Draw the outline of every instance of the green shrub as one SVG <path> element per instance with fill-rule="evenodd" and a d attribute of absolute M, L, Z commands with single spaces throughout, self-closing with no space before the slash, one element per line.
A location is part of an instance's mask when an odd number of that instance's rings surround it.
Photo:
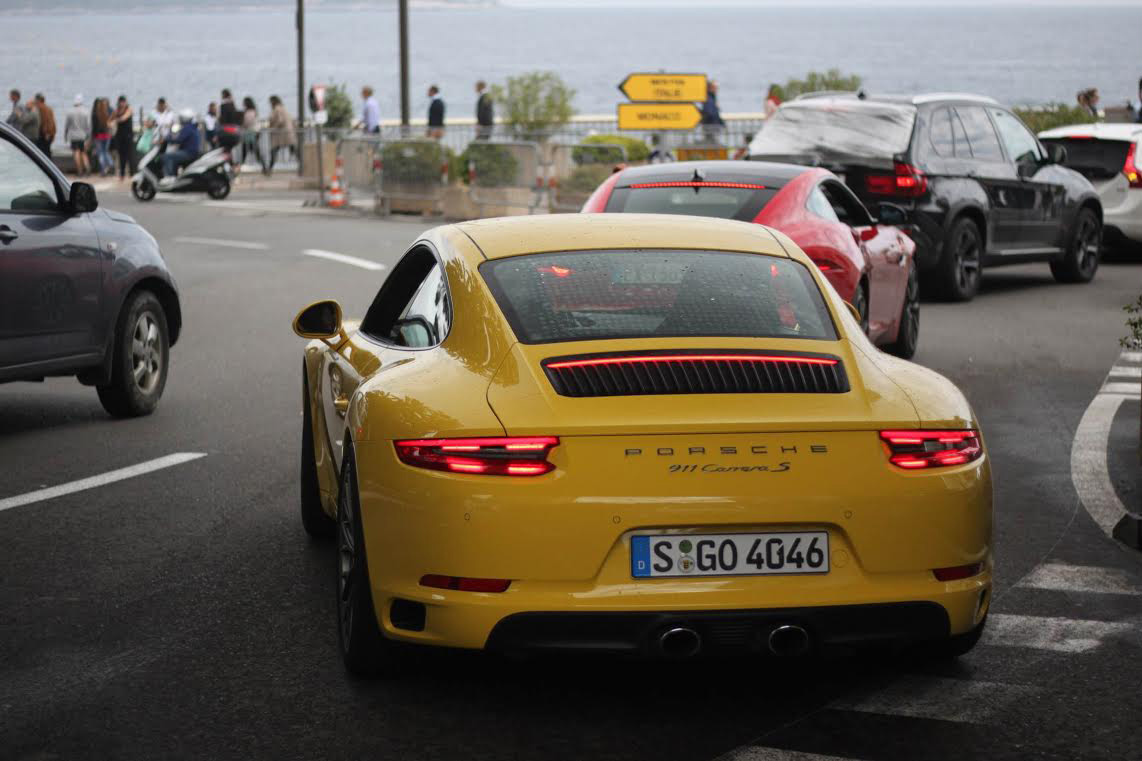
<path fill-rule="evenodd" d="M 1094 122 L 1095 118 L 1085 109 L 1056 102 L 1044 106 L 1036 107 L 1014 108 L 1014 113 L 1035 133 L 1061 126 L 1090 123 Z"/>
<path fill-rule="evenodd" d="M 824 72 L 810 71 L 804 79 L 789 79 L 783 87 L 779 88 L 779 95 L 783 100 L 792 99 L 802 94 L 824 90 L 853 91 L 859 90 L 863 79 L 858 75 L 844 75 L 838 68 L 832 68 Z"/>
<path fill-rule="evenodd" d="M 354 110 L 352 102 L 346 91 L 346 84 L 327 88 L 325 98 L 326 109 L 328 116 L 327 128 L 334 128 L 347 129 L 351 127 Z"/>
<path fill-rule="evenodd" d="M 436 142 L 418 141 L 385 143 L 381 151 L 384 181 L 409 184 L 423 184 L 439 182 L 443 167 L 447 162 L 451 176 L 454 163 L 454 152 Z"/>
<path fill-rule="evenodd" d="M 612 164 L 624 161 L 635 162 L 647 161 L 649 154 L 649 149 L 644 140 L 624 135 L 607 134 L 588 136 L 581 141 L 585 144 L 599 144 L 598 148 L 578 146 L 573 149 L 572 158 L 575 164 L 579 165 L 608 163 Z M 621 145 L 625 153 L 625 160 L 622 152 L 613 146 Z"/>
<path fill-rule="evenodd" d="M 592 192 L 608 177 L 612 174 L 612 166 L 608 164 L 587 164 L 576 167 L 568 177 L 560 182 L 560 187 L 565 191 L 572 193 L 581 193 L 588 194 Z"/>
<path fill-rule="evenodd" d="M 456 159 L 453 165 L 453 175 L 462 177 L 466 184 L 469 180 L 468 168 L 470 162 L 474 165 L 476 185 L 484 187 L 514 186 L 519 168 L 519 162 L 509 149 L 503 146 L 487 142 L 473 142 Z"/>
<path fill-rule="evenodd" d="M 1132 350 L 1142 349 L 1142 294 L 1139 294 L 1137 301 L 1131 304 L 1124 305 L 1123 309 L 1128 315 L 1126 322 L 1126 326 L 1131 334 L 1126 337 L 1120 339 L 1120 343 L 1124 348 Z"/>
<path fill-rule="evenodd" d="M 502 121 L 517 137 L 529 140 L 544 140 L 554 131 L 566 124 L 574 114 L 572 103 L 576 91 L 567 86 L 559 76 L 552 72 L 530 72 L 507 80 L 506 86 L 496 85 L 491 88 L 492 96 L 501 107 Z"/>

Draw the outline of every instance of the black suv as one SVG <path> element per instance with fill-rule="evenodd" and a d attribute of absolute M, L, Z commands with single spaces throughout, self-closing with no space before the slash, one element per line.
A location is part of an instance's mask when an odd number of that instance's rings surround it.
<path fill-rule="evenodd" d="M 82 384 L 95 386 L 107 412 L 120 418 L 153 412 L 164 390 L 169 364 L 169 348 L 179 337 L 182 319 L 178 292 L 153 237 L 127 216 L 98 208 L 93 186 L 67 180 L 33 144 L 6 124 L 0 124 L 0 381 L 39 381 L 49 376 L 77 376 Z"/>
<path fill-rule="evenodd" d="M 910 224 L 904 228 L 917 243 L 916 259 L 925 291 L 954 300 L 970 300 L 978 291 L 982 266 L 1047 260 L 1057 281 L 1086 282 L 1093 278 L 1099 263 L 1102 229 L 1102 208 L 1095 190 L 1084 176 L 1060 165 L 1066 156 L 1057 146 L 1047 151 L 1015 115 L 988 97 L 953 94 L 937 94 L 908 97 L 823 94 L 798 98 L 783 105 L 751 142 L 750 159 L 798 162 L 827 167 L 839 175 L 868 206 L 889 200 L 907 209 Z"/>

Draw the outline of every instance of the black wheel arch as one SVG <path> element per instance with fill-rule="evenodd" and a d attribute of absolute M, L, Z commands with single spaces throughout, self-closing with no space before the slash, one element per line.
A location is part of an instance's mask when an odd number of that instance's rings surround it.
<path fill-rule="evenodd" d="M 181 307 L 178 295 L 172 285 L 161 277 L 150 275 L 141 278 L 125 290 L 114 312 L 114 318 L 106 337 L 102 362 L 97 366 L 88 368 L 77 375 L 80 382 L 85 385 L 97 386 L 109 383 L 112 375 L 115 346 L 121 327 L 125 309 L 135 294 L 141 291 L 149 291 L 155 295 L 163 309 L 167 324 L 168 346 L 173 346 L 181 333 L 182 321 Z"/>

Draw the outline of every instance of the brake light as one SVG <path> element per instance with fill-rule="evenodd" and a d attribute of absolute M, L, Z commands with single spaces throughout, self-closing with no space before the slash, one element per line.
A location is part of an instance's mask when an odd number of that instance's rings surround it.
<path fill-rule="evenodd" d="M 435 588 L 472 592 L 499 593 L 505 592 L 511 584 L 510 580 L 457 577 L 437 574 L 425 574 L 420 580 L 420 585 Z"/>
<path fill-rule="evenodd" d="M 545 364 L 545 368 L 558 369 L 607 365 L 634 365 L 650 363 L 689 361 L 732 361 L 743 362 L 812 364 L 832 366 L 838 364 L 839 360 L 830 358 L 809 357 L 805 356 L 713 354 L 709 355 L 697 354 L 684 354 L 682 355 L 657 355 L 609 357 L 559 361 Z"/>
<path fill-rule="evenodd" d="M 833 270 L 835 268 L 830 264 L 825 262 L 819 261 L 814 261 L 819 270 L 824 272 Z"/>
<path fill-rule="evenodd" d="M 974 563 L 974 564 L 943 568 L 933 569 L 933 573 L 936 579 L 944 582 L 958 580 L 972 577 L 979 574 L 982 569 L 982 563 Z"/>
<path fill-rule="evenodd" d="M 1128 181 L 1131 188 L 1142 188 L 1142 177 L 1136 164 L 1136 153 L 1137 143 L 1131 142 L 1129 145 L 1124 166 L 1122 170 Z"/>
<path fill-rule="evenodd" d="M 752 189 L 756 190 L 767 189 L 767 186 L 760 184 L 750 183 L 709 181 L 666 181 L 660 182 L 637 183 L 627 186 L 633 189 L 674 187 L 693 187 L 697 188 L 704 187 L 726 188 L 737 189 Z"/>
<path fill-rule="evenodd" d="M 548 454 L 559 442 L 558 437 L 494 437 L 486 438 L 430 439 L 395 441 L 398 458 L 409 466 L 459 473 L 483 475 L 534 476 L 546 474 L 555 468 L 547 459 Z"/>
<path fill-rule="evenodd" d="M 979 458 L 983 454 L 978 432 L 973 430 L 890 430 L 880 432 L 880 438 L 887 445 L 890 463 L 903 469 L 914 470 L 961 465 Z"/>
<path fill-rule="evenodd" d="M 913 198 L 924 195 L 928 187 L 928 181 L 924 172 L 915 166 L 901 162 L 894 162 L 894 174 L 869 174 L 864 178 L 867 191 L 872 194 Z"/>

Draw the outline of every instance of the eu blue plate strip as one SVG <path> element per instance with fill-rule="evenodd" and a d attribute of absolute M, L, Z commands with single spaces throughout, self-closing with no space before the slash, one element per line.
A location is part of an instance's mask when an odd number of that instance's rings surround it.
<path fill-rule="evenodd" d="M 633 577 L 649 577 L 651 574 L 650 559 L 649 536 L 635 536 L 631 538 L 631 568 Z"/>

